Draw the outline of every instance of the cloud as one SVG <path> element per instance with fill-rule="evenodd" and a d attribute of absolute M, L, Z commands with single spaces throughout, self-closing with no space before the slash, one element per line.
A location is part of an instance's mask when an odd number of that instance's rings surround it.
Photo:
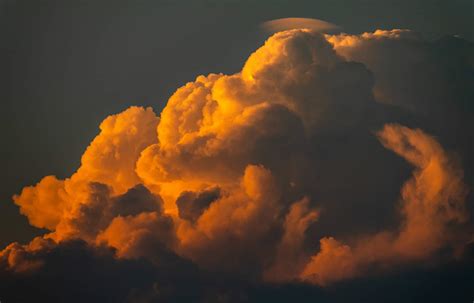
<path fill-rule="evenodd" d="M 198 219 L 195 226 L 184 225 L 178 233 L 181 243 L 180 251 L 198 264 L 212 270 L 235 272 L 242 274 L 249 274 L 248 270 L 252 272 L 262 266 L 272 242 L 269 237 L 272 231 L 277 225 L 276 220 L 280 212 L 280 195 L 271 172 L 261 166 L 254 166 L 250 165 L 246 169 L 238 187 L 231 192 L 224 193 L 222 197 L 212 203 L 209 207 Z M 237 264 L 228 260 L 240 260 Z M 210 249 L 214 254 L 209 255 Z"/>
<path fill-rule="evenodd" d="M 377 134 L 381 142 L 385 147 L 394 151 L 416 167 L 412 178 L 405 183 L 401 191 L 401 214 L 403 218 L 397 232 L 389 230 L 380 232 L 374 235 L 364 236 L 351 246 L 344 244 L 331 237 L 321 239 L 321 249 L 306 266 L 301 275 L 303 279 L 322 285 L 364 274 L 371 267 L 377 266 L 383 268 L 389 266 L 395 266 L 400 263 L 427 259 L 443 246 L 460 245 L 467 243 L 449 243 L 457 238 L 455 232 L 451 229 L 451 225 L 462 224 L 467 220 L 467 214 L 465 208 L 465 200 L 467 192 L 467 188 L 462 180 L 462 171 L 434 139 L 420 130 L 413 130 L 396 124 L 388 124 Z"/>
<path fill-rule="evenodd" d="M 277 32 L 294 29 L 298 29 L 303 28 L 310 29 L 316 32 L 327 33 L 335 33 L 340 31 L 342 29 L 336 25 L 322 20 L 310 18 L 282 18 L 264 22 L 260 25 L 263 30 L 268 33 L 273 34 Z"/>
<path fill-rule="evenodd" d="M 165 247 L 168 248 L 172 246 L 174 240 L 173 223 L 170 217 L 162 216 L 156 212 L 145 212 L 135 216 L 128 216 L 124 217 L 120 216 L 115 217 L 107 228 L 97 236 L 97 241 L 117 249 L 117 257 L 136 258 L 147 257 L 151 260 L 157 262 L 164 262 L 155 255 L 157 248 Z"/>
<path fill-rule="evenodd" d="M 101 132 L 91 143 L 83 155 L 81 161 L 81 167 L 69 178 L 65 180 L 58 180 L 53 176 L 48 176 L 43 179 L 34 187 L 25 187 L 20 195 L 14 196 L 15 203 L 20 206 L 20 211 L 27 216 L 32 226 L 54 230 L 61 220 L 67 217 L 69 212 L 74 212 L 75 208 L 79 207 L 89 198 L 90 188 L 90 183 L 99 183 L 107 185 L 112 192 L 116 194 L 122 193 L 141 182 L 135 172 L 135 164 L 142 150 L 147 146 L 156 142 L 155 130 L 159 120 L 150 108 L 146 109 L 137 107 L 132 107 L 118 115 L 111 115 L 102 122 L 100 126 Z"/>
<path fill-rule="evenodd" d="M 26 272 L 31 272 L 40 269 L 44 263 L 41 258 L 36 257 L 36 255 L 40 255 L 48 252 L 55 247 L 54 241 L 41 238 L 43 237 L 36 237 L 27 245 L 21 245 L 15 242 L 7 246 L 4 250 L 0 252 L 0 264 L 2 265 L 2 269 L 8 268 L 15 272 L 23 273 Z"/>
<path fill-rule="evenodd" d="M 51 245 L 46 248 L 15 252 L 22 255 L 24 261 L 35 262 L 41 262 L 41 266 L 32 271 L 26 272 L 11 271 L 2 269 L 0 273 L 2 300 L 7 300 L 11 302 L 29 302 L 33 301 L 48 302 L 151 302 L 155 301 L 176 302 L 188 302 L 206 295 L 199 288 L 205 285 L 199 281 L 207 279 L 205 275 L 200 273 L 194 265 L 163 249 L 155 252 L 157 258 L 166 258 L 166 265 L 160 265 L 143 260 L 117 259 L 113 250 L 105 247 L 91 247 L 81 240 L 69 240 L 56 245 Z"/>
<path fill-rule="evenodd" d="M 182 192 L 176 201 L 180 218 L 187 220 L 191 222 L 195 222 L 209 206 L 213 202 L 217 200 L 220 196 L 220 189 L 217 187 L 215 187 L 198 193 L 186 191 Z"/>
<path fill-rule="evenodd" d="M 455 37 L 449 37 L 433 42 L 424 40 L 418 33 L 405 29 L 396 29 L 392 30 L 378 30 L 372 33 L 366 33 L 359 35 L 340 34 L 327 37 L 328 41 L 333 45 L 336 51 L 347 59 L 363 63 L 375 74 L 374 94 L 378 102 L 401 106 L 410 110 L 426 114 L 435 115 L 436 119 L 444 115 L 445 119 L 451 114 L 450 112 L 467 106 L 474 95 L 474 90 L 471 85 L 472 81 L 473 53 L 474 47 L 472 43 Z"/>
<path fill-rule="evenodd" d="M 311 29 L 295 29 L 274 34 L 250 56 L 239 73 L 199 76 L 176 91 L 158 116 L 151 108 L 133 107 L 103 120 L 99 133 L 84 153 L 80 166 L 72 176 L 63 180 L 48 175 L 34 186 L 27 186 L 13 199 L 33 226 L 51 231 L 25 245 L 11 244 L 0 253 L 2 270 L 11 274 L 41 274 L 64 248 L 68 251 L 63 260 L 74 259 L 74 249 L 86 253 L 88 262 L 98 258 L 116 270 L 124 264 L 148 264 L 151 277 L 139 286 L 127 280 L 133 287 L 121 295 L 139 302 L 173 298 L 182 291 L 213 301 L 259 297 L 252 285 L 266 293 L 273 287 L 289 288 L 310 287 L 316 296 L 326 297 L 326 289 L 374 276 L 390 275 L 394 269 L 420 264 L 443 264 L 464 257 L 473 234 L 468 189 L 473 184 L 470 172 L 472 146 L 468 129 L 470 112 L 461 110 L 462 98 L 468 98 L 471 90 L 462 82 L 453 88 L 450 76 L 453 71 L 473 71 L 467 56 L 449 58 L 438 62 L 440 46 L 405 30 L 379 31 L 357 35 L 324 35 Z M 179 284 L 189 271 L 203 282 L 194 288 Z M 450 107 L 446 127 L 439 127 L 440 108 Z M 463 53 L 469 45 L 457 44 L 448 52 Z M 426 83 L 443 83 L 428 91 Z M 170 280 L 158 277 L 160 269 Z M 459 100 L 452 107 L 449 100 Z"/>
<path fill-rule="evenodd" d="M 11 302 L 29 302 L 33 301 L 48 302 L 123 302 L 132 303 L 143 302 L 147 303 L 158 302 L 236 302 L 287 302 L 294 300 L 301 302 L 347 302 L 347 298 L 367 302 L 388 302 L 402 298 L 412 301 L 446 302 L 446 300 L 467 301 L 472 295 L 472 284 L 474 262 L 468 260 L 445 263 L 435 267 L 423 267 L 401 268 L 393 273 L 375 277 L 362 278 L 328 286 L 323 288 L 302 283 L 276 284 L 250 282 L 217 274 L 211 275 L 200 271 L 192 264 L 180 258 L 168 261 L 167 266 L 156 265 L 145 260 L 128 260 L 115 258 L 111 250 L 104 248 L 92 248 L 80 241 L 69 241 L 28 257 L 42 260 L 43 266 L 34 271 L 25 273 L 0 270 L 0 290 L 2 299 Z"/>
<path fill-rule="evenodd" d="M 309 256 L 304 250 L 304 245 L 305 233 L 311 223 L 316 221 L 319 215 L 318 211 L 313 209 L 309 209 L 309 199 L 305 197 L 301 200 L 292 204 L 289 211 L 286 216 L 283 227 L 284 231 L 281 241 L 277 247 L 277 251 L 273 265 L 264 272 L 264 279 L 268 281 L 280 282 L 288 281 L 294 279 L 303 268 Z"/>

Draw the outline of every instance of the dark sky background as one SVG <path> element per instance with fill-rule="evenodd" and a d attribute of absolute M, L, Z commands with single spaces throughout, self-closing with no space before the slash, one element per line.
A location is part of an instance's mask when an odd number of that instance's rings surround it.
<path fill-rule="evenodd" d="M 256 49 L 267 36 L 258 29 L 262 21 L 286 17 L 300 17 L 317 18 L 340 25 L 348 33 L 358 33 L 377 29 L 410 28 L 432 40 L 451 33 L 474 41 L 473 0 L 367 0 L 353 1 L 341 0 L 297 1 L 293 0 L 251 1 L 226 0 L 218 1 L 173 1 L 145 0 L 141 1 L 105 0 L 98 1 L 66 0 L 0 0 L 0 99 L 2 103 L 0 114 L 1 149 L 0 226 L 0 247 L 14 241 L 26 242 L 41 231 L 30 227 L 11 200 L 12 195 L 20 192 L 23 186 L 35 184 L 44 176 L 52 174 L 62 178 L 70 175 L 79 165 L 80 157 L 91 140 L 98 132 L 98 125 L 107 115 L 118 112 L 132 105 L 150 105 L 159 113 L 174 90 L 199 75 L 214 72 L 232 73 L 238 71 L 250 52 Z"/>

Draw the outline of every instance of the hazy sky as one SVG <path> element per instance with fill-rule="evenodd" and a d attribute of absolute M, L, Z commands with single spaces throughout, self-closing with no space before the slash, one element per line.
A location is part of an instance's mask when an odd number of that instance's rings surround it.
<path fill-rule="evenodd" d="M 0 245 L 14 240 L 27 241 L 35 231 L 29 226 L 9 198 L 20 191 L 24 185 L 37 183 L 43 175 L 53 174 L 63 178 L 78 168 L 80 156 L 90 141 L 98 132 L 97 124 L 109 114 L 118 112 L 131 105 L 151 105 L 158 113 L 173 91 L 197 75 L 218 72 L 228 73 L 238 71 L 246 58 L 266 37 L 257 27 L 261 22 L 277 18 L 292 17 L 317 18 L 337 24 L 345 31 L 355 33 L 382 28 L 408 28 L 418 31 L 430 39 L 448 34 L 461 36 L 473 41 L 473 5 L 471 0 L 412 0 L 408 1 L 382 0 L 345 1 L 339 0 L 303 1 L 288 0 L 256 1 L 125 1 L 121 0 L 107 1 L 50 1 L 2 0 L 0 6 L 0 31 L 1 39 L 0 58 L 1 131 L 3 142 L 1 150 L 0 229 Z"/>

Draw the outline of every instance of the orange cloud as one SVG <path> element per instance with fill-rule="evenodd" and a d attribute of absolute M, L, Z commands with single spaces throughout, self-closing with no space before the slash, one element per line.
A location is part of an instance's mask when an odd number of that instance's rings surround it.
<path fill-rule="evenodd" d="M 53 176 L 46 176 L 35 186 L 28 186 L 23 189 L 21 195 L 12 197 L 15 203 L 20 206 L 20 211 L 23 215 L 27 216 L 30 224 L 36 227 L 54 230 L 57 225 L 63 216 L 64 211 L 68 208 L 67 195 L 64 186 L 64 181 L 60 180 Z"/>
<path fill-rule="evenodd" d="M 284 282 L 294 279 L 303 268 L 309 258 L 309 254 L 304 249 L 305 233 L 311 223 L 316 221 L 319 215 L 319 211 L 309 208 L 309 202 L 308 198 L 305 198 L 292 204 L 288 213 L 287 213 L 283 227 L 284 231 L 283 237 L 278 245 L 275 259 L 272 266 L 264 272 L 264 279 L 268 281 L 279 282 Z"/>
<path fill-rule="evenodd" d="M 310 227 L 317 227 L 324 215 L 324 201 L 318 200 L 326 177 L 342 173 L 330 166 L 330 172 L 321 165 L 330 157 L 325 144 L 334 141 L 359 141 L 353 132 L 369 133 L 368 129 L 380 124 L 377 118 L 366 123 L 380 109 L 373 94 L 374 75 L 364 64 L 352 61 L 355 50 L 369 42 L 408 40 L 411 32 L 396 30 L 351 36 L 347 35 L 325 36 L 306 28 L 276 33 L 250 56 L 240 72 L 231 75 L 215 74 L 199 77 L 175 91 L 158 117 L 151 108 L 132 107 L 118 114 L 107 117 L 100 126 L 100 132 L 85 151 L 79 169 L 69 178 L 59 180 L 53 176 L 47 176 L 34 186 L 26 187 L 14 200 L 33 226 L 49 229 L 50 233 L 28 245 L 12 244 L 1 253 L 1 260 L 9 267 L 25 270 L 42 264 L 26 257 L 49 246 L 43 245 L 79 238 L 94 246 L 114 247 L 117 258 L 144 258 L 160 263 L 163 250 L 171 251 L 211 271 L 226 272 L 273 282 L 283 282 L 298 279 L 324 285 L 408 262 L 429 259 L 442 248 L 453 248 L 465 239 L 454 238 L 451 226 L 463 224 L 467 219 L 464 203 L 466 192 L 461 168 L 436 140 L 422 131 L 393 124 L 387 125 L 376 135 L 383 146 L 404 158 L 415 167 L 412 178 L 402 186 L 400 206 L 402 221 L 397 229 L 362 235 L 351 235 L 343 240 L 327 237 L 320 238 L 320 251 L 314 255 L 307 242 L 316 240 Z M 376 81 L 375 96 L 385 87 Z M 341 185 L 336 177 L 333 187 Z M 390 203 L 382 197 L 380 203 Z"/>
<path fill-rule="evenodd" d="M 222 189 L 221 197 L 211 203 L 198 219 L 195 225 L 191 225 L 187 222 L 180 225 L 177 235 L 180 242 L 179 252 L 203 266 L 213 269 L 235 271 L 239 268 L 251 267 L 261 263 L 266 257 L 269 246 L 263 245 L 265 239 L 277 224 L 277 219 L 280 213 L 280 195 L 271 172 L 261 166 L 249 165 L 246 170 L 238 186 Z M 240 260 L 237 264 L 228 260 Z M 209 251 L 214 251 L 210 256 Z"/>
<path fill-rule="evenodd" d="M 54 242 L 48 239 L 45 239 L 41 237 L 36 237 L 27 245 L 21 245 L 17 242 L 9 244 L 4 250 L 0 251 L 0 267 L 6 266 L 7 268 L 20 273 L 27 273 L 36 270 L 42 266 L 43 262 L 37 255 L 46 251 L 50 250 L 54 246 Z"/>
<path fill-rule="evenodd" d="M 462 180 L 463 173 L 457 162 L 448 155 L 434 138 L 417 129 L 413 130 L 396 124 L 389 124 L 376 134 L 384 146 L 398 154 L 415 166 L 413 177 L 404 184 L 401 191 L 401 214 L 403 218 L 398 231 L 387 230 L 374 235 L 368 235 L 350 245 L 344 244 L 332 238 L 321 238 L 321 249 L 306 266 L 301 275 L 302 279 L 322 285 L 364 274 L 368 272 L 370 268 L 382 268 L 408 262 L 430 258 L 436 251 L 445 246 L 453 248 L 457 245 L 464 245 L 464 241 L 460 243 L 453 242 L 456 238 L 450 226 L 464 223 L 467 219 L 467 213 L 465 209 L 465 198 L 468 190 Z"/>
<path fill-rule="evenodd" d="M 160 214 L 156 212 L 144 212 L 134 216 L 128 216 L 124 217 L 120 216 L 115 217 L 107 228 L 97 236 L 97 244 L 104 244 L 117 249 L 117 257 L 133 258 L 146 257 L 154 261 L 155 245 L 171 248 L 174 241 L 174 231 L 173 222 L 171 218 Z"/>
<path fill-rule="evenodd" d="M 69 178 L 65 180 L 58 180 L 53 176 L 47 176 L 34 187 L 25 187 L 20 195 L 14 197 L 15 203 L 20 206 L 20 211 L 28 217 L 30 222 L 34 226 L 54 231 L 62 221 L 66 221 L 84 205 L 90 200 L 91 191 L 90 184 L 95 183 L 105 184 L 115 194 L 122 194 L 130 188 L 141 182 L 135 172 L 135 164 L 142 150 L 147 146 L 156 142 L 156 128 L 159 120 L 150 108 L 146 109 L 136 107 L 132 107 L 120 114 L 109 116 L 100 125 L 100 133 L 91 143 L 82 157 L 80 168 Z M 60 239 L 64 236 L 58 233 L 54 236 Z"/>

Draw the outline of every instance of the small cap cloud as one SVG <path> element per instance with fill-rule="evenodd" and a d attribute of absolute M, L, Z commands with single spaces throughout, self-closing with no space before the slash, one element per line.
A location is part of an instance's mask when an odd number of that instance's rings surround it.
<path fill-rule="evenodd" d="M 308 18 L 281 18 L 263 22 L 260 26 L 264 31 L 271 34 L 282 31 L 287 30 L 304 28 L 306 29 L 310 29 L 317 32 L 326 33 L 337 33 L 341 31 L 341 27 L 332 23 L 318 19 Z"/>

